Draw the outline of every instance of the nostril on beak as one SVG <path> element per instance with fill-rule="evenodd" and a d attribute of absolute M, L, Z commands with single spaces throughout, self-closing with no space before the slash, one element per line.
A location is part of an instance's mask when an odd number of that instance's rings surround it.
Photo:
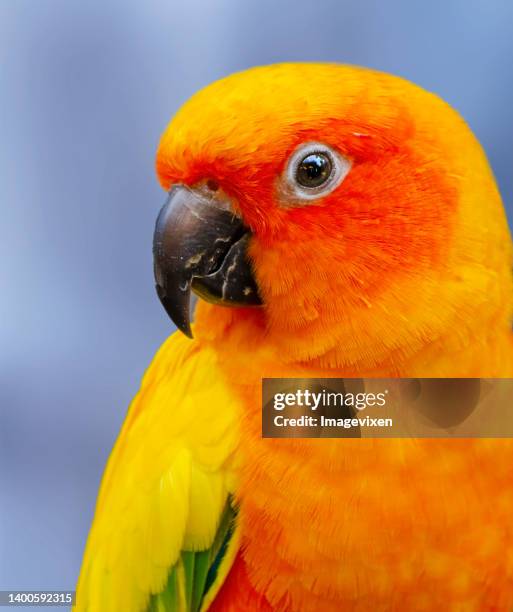
<path fill-rule="evenodd" d="M 208 190 L 215 192 L 218 191 L 219 187 L 219 186 L 218 182 L 213 179 L 208 179 L 206 182 L 206 186 Z"/>

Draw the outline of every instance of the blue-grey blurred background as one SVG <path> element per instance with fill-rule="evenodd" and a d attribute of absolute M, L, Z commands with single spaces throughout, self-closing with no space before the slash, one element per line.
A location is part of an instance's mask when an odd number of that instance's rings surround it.
<path fill-rule="evenodd" d="M 444 0 L 428 2 L 361 0 L 143 0 L 0 0 L 0 411 L 0 589 L 73 589 L 102 471 L 128 405 L 154 352 L 172 328 L 153 291 L 151 245 L 154 220 L 164 198 L 154 176 L 154 154 L 160 133 L 180 104 L 199 88 L 228 73 L 258 64 L 289 60 L 337 61 L 361 64 L 402 75 L 443 96 L 462 113 L 484 144 L 509 211 L 513 215 L 513 3 L 508 0 Z"/>

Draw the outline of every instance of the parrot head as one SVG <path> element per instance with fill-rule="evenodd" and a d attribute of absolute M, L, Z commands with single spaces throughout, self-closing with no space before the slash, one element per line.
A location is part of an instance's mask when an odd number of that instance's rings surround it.
<path fill-rule="evenodd" d="M 192 97 L 176 114 L 162 136 L 157 155 L 157 174 L 169 197 L 158 218 L 154 240 L 155 276 L 160 300 L 178 327 L 190 336 L 189 301 L 191 289 L 219 315 L 223 306 L 232 306 L 231 321 L 247 319 L 294 360 L 322 357 L 326 365 L 356 364 L 364 360 L 378 363 L 393 352 L 410 352 L 440 336 L 447 327 L 459 326 L 462 337 L 480 327 L 511 317 L 511 275 L 511 243 L 501 201 L 482 148 L 459 115 L 440 98 L 400 78 L 357 67 L 323 64 L 282 64 L 252 69 L 217 81 Z"/>

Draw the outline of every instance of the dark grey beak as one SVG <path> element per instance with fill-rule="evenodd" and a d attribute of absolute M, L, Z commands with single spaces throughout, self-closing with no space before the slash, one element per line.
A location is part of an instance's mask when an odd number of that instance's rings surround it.
<path fill-rule="evenodd" d="M 228 201 L 214 192 L 210 195 L 182 185 L 176 185 L 169 191 L 169 196 L 157 219 L 153 243 L 154 271 L 158 296 L 171 319 L 182 332 L 192 338 L 190 323 L 190 289 L 207 301 L 228 306 L 253 306 L 262 304 L 246 251 L 250 236 L 250 232 L 230 209 Z"/>

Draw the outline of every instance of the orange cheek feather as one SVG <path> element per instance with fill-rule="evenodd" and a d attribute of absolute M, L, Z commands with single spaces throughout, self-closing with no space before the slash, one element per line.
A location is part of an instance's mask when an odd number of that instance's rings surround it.
<path fill-rule="evenodd" d="M 415 149 L 408 137 L 411 127 L 406 114 L 386 139 L 370 124 L 364 135 L 352 125 L 331 124 L 322 131 L 302 132 L 279 150 L 254 152 L 250 163 L 234 171 L 225 167 L 223 188 L 238 200 L 244 220 L 256 234 L 250 251 L 261 290 L 267 305 L 265 312 L 199 307 L 207 321 L 201 327 L 222 330 L 240 320 L 256 327 L 256 335 L 265 326 L 273 328 L 280 337 L 305 337 L 305 344 L 311 343 L 307 336 L 312 336 L 319 348 L 338 332 L 337 327 L 347 327 L 347 313 L 352 312 L 352 320 L 357 321 L 356 309 L 366 309 L 392 286 L 400 287 L 403 277 L 435 272 L 442 275 L 448 265 L 448 251 L 458 205 L 458 189 L 444 173 L 441 160 L 433 161 L 428 151 Z M 276 187 L 284 168 L 284 161 L 299 143 L 311 141 L 332 142 L 333 134 L 345 145 L 338 147 L 354 164 L 343 183 L 331 194 L 320 201 L 291 207 L 280 202 Z M 221 160 L 212 163 L 196 164 L 185 180 L 194 182 L 200 177 L 219 176 Z M 376 327 L 371 332 L 377 337 L 383 336 L 383 331 Z M 386 325 L 382 316 L 376 325 Z M 315 333 L 310 327 L 317 321 Z M 286 353 L 290 343 L 284 340 Z M 412 295 L 410 301 L 414 304 L 416 296 Z"/>
<path fill-rule="evenodd" d="M 370 302 L 400 278 L 410 274 L 422 274 L 424 270 L 444 270 L 447 265 L 450 240 L 457 210 L 458 198 L 457 188 L 444 173 L 440 163 L 425 160 L 425 154 L 404 143 L 395 155 L 383 155 L 383 143 L 371 136 L 364 138 L 348 137 L 349 146 L 346 155 L 353 160 L 353 167 L 343 183 L 331 194 L 319 202 L 293 207 L 280 207 L 277 195 L 265 186 L 256 190 L 250 185 L 240 188 L 244 216 L 256 230 L 256 238 L 251 253 L 264 294 L 270 297 L 283 296 L 282 306 L 289 315 L 292 303 L 316 298 L 327 303 L 326 292 L 343 291 L 342 301 L 357 303 L 366 300 Z M 328 135 L 315 133 L 305 139 L 328 141 Z M 259 184 L 268 185 L 270 172 L 266 172 L 266 181 Z M 279 170 L 275 170 L 273 176 L 275 184 Z"/>

